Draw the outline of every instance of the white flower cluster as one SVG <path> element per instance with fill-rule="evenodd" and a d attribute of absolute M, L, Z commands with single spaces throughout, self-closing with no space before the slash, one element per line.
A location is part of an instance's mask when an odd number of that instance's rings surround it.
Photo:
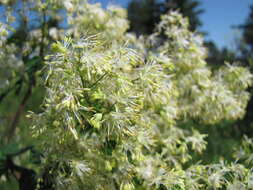
<path fill-rule="evenodd" d="M 0 25 L 0 61 L 7 63 L 0 70 L 0 76 L 7 76 L 9 70 L 13 72 L 13 63 L 17 64 L 17 57 L 21 55 L 26 59 L 26 73 L 30 69 L 25 79 L 29 80 L 29 76 L 38 62 L 37 59 L 43 59 L 47 67 L 47 75 L 45 79 L 47 91 L 43 106 L 43 111 L 39 114 L 31 114 L 34 121 L 32 128 L 33 135 L 38 143 L 38 148 L 43 151 L 43 156 L 42 168 L 52 168 L 52 180 L 57 189 L 125 190 L 142 189 L 152 190 L 165 189 L 177 190 L 190 189 L 198 190 L 211 189 L 250 189 L 252 185 L 252 172 L 247 165 L 221 163 L 209 165 L 203 165 L 194 162 L 192 158 L 193 154 L 201 154 L 206 148 L 205 134 L 201 134 L 198 127 L 203 124 L 214 124 L 226 119 L 237 119 L 243 116 L 249 95 L 246 90 L 251 84 L 252 76 L 248 69 L 233 65 L 229 65 L 214 72 L 209 69 L 205 60 L 207 53 L 202 44 L 202 37 L 188 30 L 188 21 L 176 12 L 163 16 L 156 33 L 148 37 L 137 38 L 134 34 L 125 33 L 129 27 L 125 9 L 113 5 L 104 10 L 100 4 L 90 4 L 85 0 L 57 0 L 39 1 L 33 0 L 30 5 L 32 10 L 37 12 L 41 21 L 39 29 L 35 27 L 27 32 L 26 39 L 21 48 L 16 45 L 6 43 L 7 31 L 5 25 Z M 252 142 L 248 141 L 244 145 L 244 149 L 240 151 L 241 159 L 246 159 L 249 164 L 252 160 L 252 155 L 247 152 Z M 16 73 L 23 71 L 21 66 Z M 64 33 L 69 36 L 64 38 Z M 46 54 L 50 56 L 42 57 Z"/>

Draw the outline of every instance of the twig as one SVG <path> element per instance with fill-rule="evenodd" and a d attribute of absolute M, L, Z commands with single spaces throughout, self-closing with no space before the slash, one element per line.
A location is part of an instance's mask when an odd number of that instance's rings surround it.
<path fill-rule="evenodd" d="M 16 128 L 19 121 L 21 115 L 24 109 L 26 104 L 32 93 L 32 84 L 30 84 L 22 101 L 16 113 L 9 129 L 7 133 L 7 140 L 9 143 L 11 139 L 15 133 Z"/>
<path fill-rule="evenodd" d="M 97 83 L 103 79 L 108 73 L 107 72 L 105 73 L 91 85 L 90 88 L 94 87 Z"/>
<path fill-rule="evenodd" d="M 17 152 L 16 153 L 8 154 L 7 156 L 12 158 L 13 157 L 17 156 L 26 152 L 29 150 L 33 149 L 33 146 L 28 146 L 24 148 L 23 148 Z"/>
<path fill-rule="evenodd" d="M 20 78 L 20 79 L 16 81 L 14 85 L 9 88 L 4 92 L 0 94 L 0 104 L 6 96 L 13 90 L 14 90 L 17 84 L 21 81 L 22 81 L 22 78 Z"/>

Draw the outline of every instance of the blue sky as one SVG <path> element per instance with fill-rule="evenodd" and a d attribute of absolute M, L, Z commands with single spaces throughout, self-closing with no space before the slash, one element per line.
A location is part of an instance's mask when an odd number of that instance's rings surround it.
<path fill-rule="evenodd" d="M 208 32 L 210 34 L 206 37 L 209 39 L 214 40 L 219 47 L 226 46 L 233 49 L 233 42 L 235 37 L 238 36 L 238 32 L 230 27 L 242 24 L 246 19 L 249 13 L 249 4 L 253 4 L 253 0 L 202 0 L 202 6 L 206 11 L 201 15 L 201 19 L 203 23 L 202 29 Z"/>
<path fill-rule="evenodd" d="M 208 36 L 205 38 L 215 41 L 218 47 L 222 47 L 226 46 L 229 48 L 233 48 L 233 42 L 235 37 L 239 35 L 237 30 L 230 28 L 243 23 L 246 19 L 249 12 L 249 4 L 253 4 L 253 0 L 198 0 L 202 3 L 202 7 L 205 11 L 200 18 L 203 23 L 202 30 L 208 32 Z M 109 3 L 115 3 L 120 5 L 126 7 L 130 0 L 92 0 L 97 2 L 101 2 L 104 6 Z"/>

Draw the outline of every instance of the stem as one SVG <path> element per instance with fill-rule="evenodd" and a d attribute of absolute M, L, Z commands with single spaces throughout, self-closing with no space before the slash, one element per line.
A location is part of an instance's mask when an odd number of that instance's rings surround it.
<path fill-rule="evenodd" d="M 21 149 L 17 152 L 12 154 L 7 154 L 9 155 L 7 156 L 11 158 L 17 156 L 26 152 L 29 150 L 33 149 L 33 146 L 28 146 L 26 147 Z"/>
<path fill-rule="evenodd" d="M 107 72 L 105 73 L 91 85 L 89 88 L 93 88 L 96 84 L 104 78 L 108 73 Z"/>
<path fill-rule="evenodd" d="M 7 141 L 10 142 L 10 141 L 14 135 L 19 121 L 21 115 L 28 101 L 32 94 L 33 85 L 34 87 L 35 85 L 35 78 L 34 73 L 30 74 L 32 75 L 30 79 L 28 88 L 22 101 L 18 108 L 18 109 L 15 115 L 8 131 L 7 132 Z M 43 17 L 41 31 L 42 29 L 42 37 L 40 43 L 40 56 L 44 61 L 44 48 L 45 50 L 44 40 L 46 36 L 46 12 L 44 8 L 43 13 Z"/>
<path fill-rule="evenodd" d="M 21 103 L 19 106 L 19 107 L 14 117 L 10 127 L 7 133 L 7 141 L 10 142 L 10 141 L 14 135 L 15 133 L 15 131 L 21 115 L 24 110 L 26 104 L 32 93 L 32 84 L 30 84 Z"/>
<path fill-rule="evenodd" d="M 22 78 L 20 78 L 20 79 L 16 81 L 14 85 L 9 88 L 4 92 L 0 94 L 0 104 L 4 99 L 11 91 L 15 89 L 16 85 L 22 81 Z"/>
<path fill-rule="evenodd" d="M 1 94 L 0 95 L 0 104 L 6 96 L 15 88 L 15 85 L 13 86 L 12 87 L 8 89 L 4 92 Z"/>

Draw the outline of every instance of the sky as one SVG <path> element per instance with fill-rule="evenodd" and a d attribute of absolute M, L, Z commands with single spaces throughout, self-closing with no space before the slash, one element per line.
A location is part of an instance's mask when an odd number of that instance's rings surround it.
<path fill-rule="evenodd" d="M 237 26 L 244 23 L 249 13 L 249 5 L 253 4 L 253 0 L 201 0 L 202 6 L 205 11 L 200 18 L 203 23 L 203 30 L 209 32 L 207 38 L 215 41 L 217 45 L 221 48 L 221 47 L 225 46 L 229 48 L 233 48 L 233 43 L 236 36 L 238 36 L 238 30 L 232 28 L 233 26 Z"/>
<path fill-rule="evenodd" d="M 236 26 L 244 23 L 249 13 L 249 5 L 253 4 L 253 0 L 199 0 L 202 4 L 200 8 L 203 8 L 205 12 L 200 16 L 201 21 L 203 22 L 203 26 L 201 27 L 201 31 L 204 31 L 208 33 L 206 37 L 207 40 L 211 40 L 215 42 L 219 48 L 226 47 L 233 49 L 233 45 L 236 37 L 240 35 L 239 31 L 231 27 Z M 105 7 L 108 3 L 112 3 L 120 5 L 127 8 L 127 5 L 130 0 L 94 0 L 92 1 L 101 2 Z"/>

